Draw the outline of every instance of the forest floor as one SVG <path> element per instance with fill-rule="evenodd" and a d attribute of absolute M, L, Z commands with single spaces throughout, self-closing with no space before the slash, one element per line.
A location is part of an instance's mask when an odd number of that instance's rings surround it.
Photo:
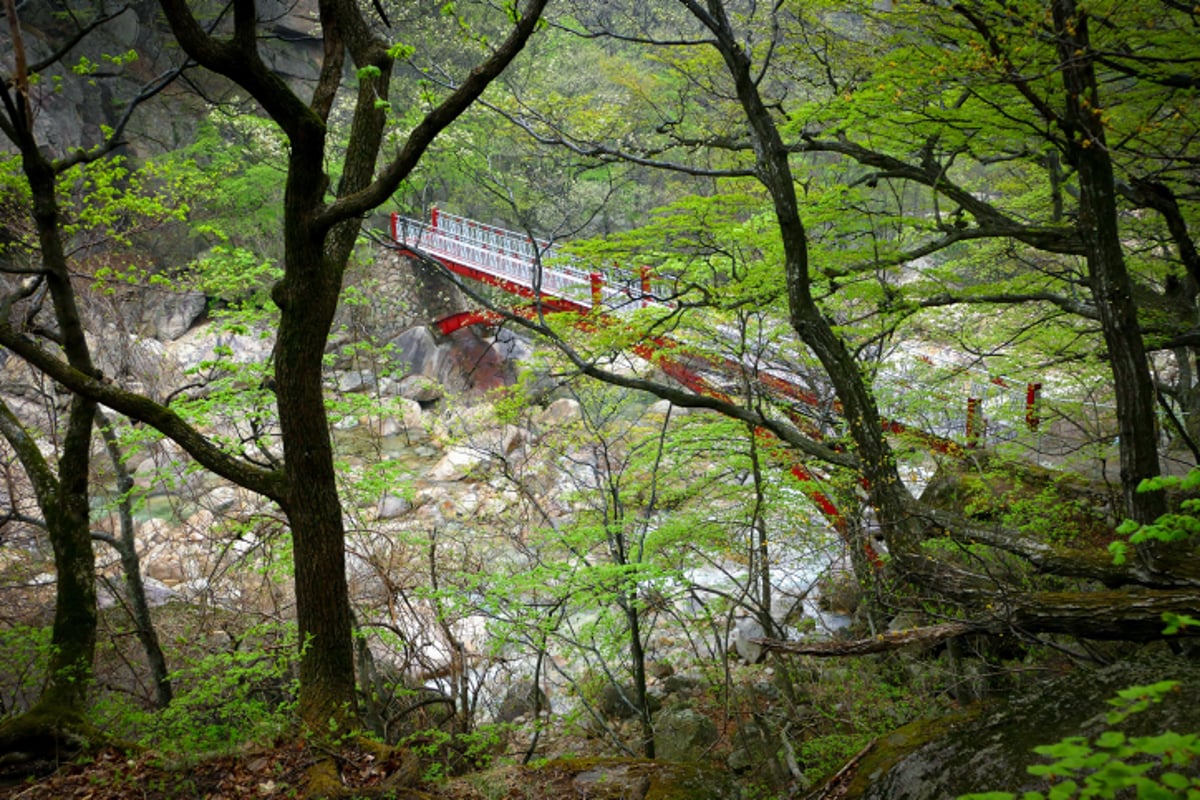
<path fill-rule="evenodd" d="M 13 784 L 0 784 L 0 800 L 241 800 L 303 797 L 304 776 L 318 760 L 334 755 L 347 798 L 392 798 L 396 800 L 556 800 L 575 798 L 610 800 L 643 797 L 654 786 L 654 796 L 674 800 L 687 800 L 694 797 L 719 798 L 736 796 L 735 779 L 697 765 L 672 764 L 633 759 L 577 758 L 551 760 L 533 766 L 499 765 L 450 779 L 406 785 L 397 780 L 404 772 L 398 750 L 395 762 L 379 760 L 367 750 L 345 749 L 332 753 L 292 741 L 238 755 L 216 756 L 187 763 L 165 764 L 153 754 L 134 756 L 110 748 L 88 759 L 63 765 L 50 775 Z"/>
<path fill-rule="evenodd" d="M 180 800 L 247 800 L 251 798 L 300 798 L 306 772 L 317 760 L 328 755 L 304 744 L 285 743 L 243 754 L 213 757 L 185 764 L 165 764 L 153 755 L 131 756 L 114 749 L 104 750 L 89 759 L 64 765 L 50 775 L 0 787 L 0 800 Z M 348 792 L 366 797 L 435 797 L 439 800 L 493 800 L 577 797 L 572 784 L 580 769 L 548 765 L 540 768 L 500 767 L 433 784 L 400 789 L 388 785 L 401 764 L 380 761 L 367 751 L 341 750 L 336 755 L 342 780 Z"/>

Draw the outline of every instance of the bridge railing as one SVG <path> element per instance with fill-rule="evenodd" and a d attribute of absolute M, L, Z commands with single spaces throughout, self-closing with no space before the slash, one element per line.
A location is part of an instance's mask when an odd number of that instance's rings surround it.
<path fill-rule="evenodd" d="M 429 223 L 392 214 L 392 234 L 395 241 L 458 264 L 548 295 L 565 299 L 588 308 L 599 305 L 614 310 L 656 303 L 651 292 L 648 272 L 638 276 L 625 270 L 603 271 L 579 269 L 567 262 L 554 243 L 443 212 L 433 208 Z"/>
<path fill-rule="evenodd" d="M 393 237 L 397 242 L 530 289 L 586 305 L 590 304 L 592 280 L 588 272 L 563 265 L 546 266 L 538 260 L 553 257 L 555 248 L 547 241 L 533 240 L 526 236 L 452 215 L 435 211 L 429 223 L 393 214 Z"/>
<path fill-rule="evenodd" d="M 493 282 L 506 281 L 536 293 L 563 299 L 582 309 L 602 308 L 618 313 L 650 305 L 669 305 L 653 297 L 649 272 L 618 269 L 609 272 L 580 269 L 571 265 L 552 242 L 432 209 L 429 223 L 392 214 L 392 236 L 397 242 L 443 260 L 456 271 Z M 1038 431 L 1041 382 L 1014 386 L 999 378 L 973 379 L 940 397 L 929 397 L 930 375 L 910 375 L 911 368 L 893 364 L 884 370 L 889 379 L 877 387 L 882 402 L 893 415 L 917 416 L 924 430 L 938 436 L 962 438 L 972 447 L 986 439 L 1001 441 L 1014 437 L 1021 420 L 1030 431 Z M 803 380 L 785 369 L 772 376 L 777 386 L 790 386 L 803 393 Z M 914 406 L 913 397 L 930 401 Z"/>

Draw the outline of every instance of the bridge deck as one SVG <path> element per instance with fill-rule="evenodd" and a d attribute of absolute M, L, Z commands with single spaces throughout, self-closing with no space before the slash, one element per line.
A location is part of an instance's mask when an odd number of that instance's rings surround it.
<path fill-rule="evenodd" d="M 651 292 L 651 275 L 624 270 L 586 270 L 571 264 L 554 243 L 433 209 L 429 223 L 393 214 L 392 237 L 402 247 L 434 258 L 452 272 L 526 299 L 538 298 L 549 310 L 621 314 L 634 308 L 668 306 Z M 957 366 L 963 391 L 956 397 L 944 391 L 932 394 L 926 381 L 936 368 L 928 354 L 907 363 L 889 363 L 882 369 L 881 400 L 899 417 L 912 412 L 911 396 L 916 392 L 930 401 L 919 411 L 920 424 L 907 426 L 894 420 L 888 422 L 889 430 L 913 432 L 940 450 L 959 445 L 974 446 L 986 437 L 994 442 L 1017 436 L 1019 423 L 1034 431 L 1039 423 L 1037 406 L 1042 386 L 1040 382 L 1018 383 Z M 712 369 L 740 379 L 747 373 L 770 392 L 810 406 L 833 405 L 812 388 L 812 381 L 797 373 L 782 359 L 772 360 L 769 353 L 748 365 L 725 356 L 712 360 Z M 490 319 L 488 312 L 467 312 L 442 322 L 444 330 Z M 693 375 L 695 383 L 716 390 L 712 376 Z"/>

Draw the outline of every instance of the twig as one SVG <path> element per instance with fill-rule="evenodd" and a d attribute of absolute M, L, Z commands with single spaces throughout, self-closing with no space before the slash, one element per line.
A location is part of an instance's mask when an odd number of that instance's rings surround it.
<path fill-rule="evenodd" d="M 841 769 L 827 780 L 816 790 L 806 796 L 803 800 L 818 800 L 823 797 L 827 796 L 827 790 L 838 782 L 851 770 L 857 766 L 859 761 L 871 750 L 878 739 L 873 739 L 845 763 Z"/>

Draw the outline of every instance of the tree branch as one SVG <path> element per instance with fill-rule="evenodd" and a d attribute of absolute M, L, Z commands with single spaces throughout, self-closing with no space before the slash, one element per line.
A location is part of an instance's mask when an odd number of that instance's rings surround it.
<path fill-rule="evenodd" d="M 953 622 L 900 631 L 888 631 L 873 637 L 855 640 L 791 641 L 767 638 L 753 638 L 751 642 L 771 651 L 818 657 L 834 657 L 857 656 L 891 651 L 912 645 L 930 647 L 948 639 L 987 629 L 979 623 Z"/>
<path fill-rule="evenodd" d="M 453 93 L 427 114 L 409 135 L 401 150 L 372 183 L 362 190 L 336 200 L 317 214 L 313 224 L 318 228 L 329 228 L 341 221 L 356 217 L 379 206 L 391 196 L 416 165 L 422 155 L 437 136 L 466 110 L 501 73 L 522 49 L 535 30 L 547 0 L 529 0 L 514 30 L 489 58 L 473 69 L 467 78 Z M 164 2 L 181 2 L 181 0 L 164 0 Z"/>
<path fill-rule="evenodd" d="M 219 449 L 173 411 L 142 396 L 122 389 L 103 379 L 85 374 L 38 347 L 33 341 L 15 332 L 8 320 L 0 320 L 0 343 L 41 371 L 73 392 L 109 407 L 128 417 L 148 424 L 177 443 L 203 466 L 223 477 L 278 502 L 283 498 L 284 480 L 282 473 L 254 466 Z"/>

